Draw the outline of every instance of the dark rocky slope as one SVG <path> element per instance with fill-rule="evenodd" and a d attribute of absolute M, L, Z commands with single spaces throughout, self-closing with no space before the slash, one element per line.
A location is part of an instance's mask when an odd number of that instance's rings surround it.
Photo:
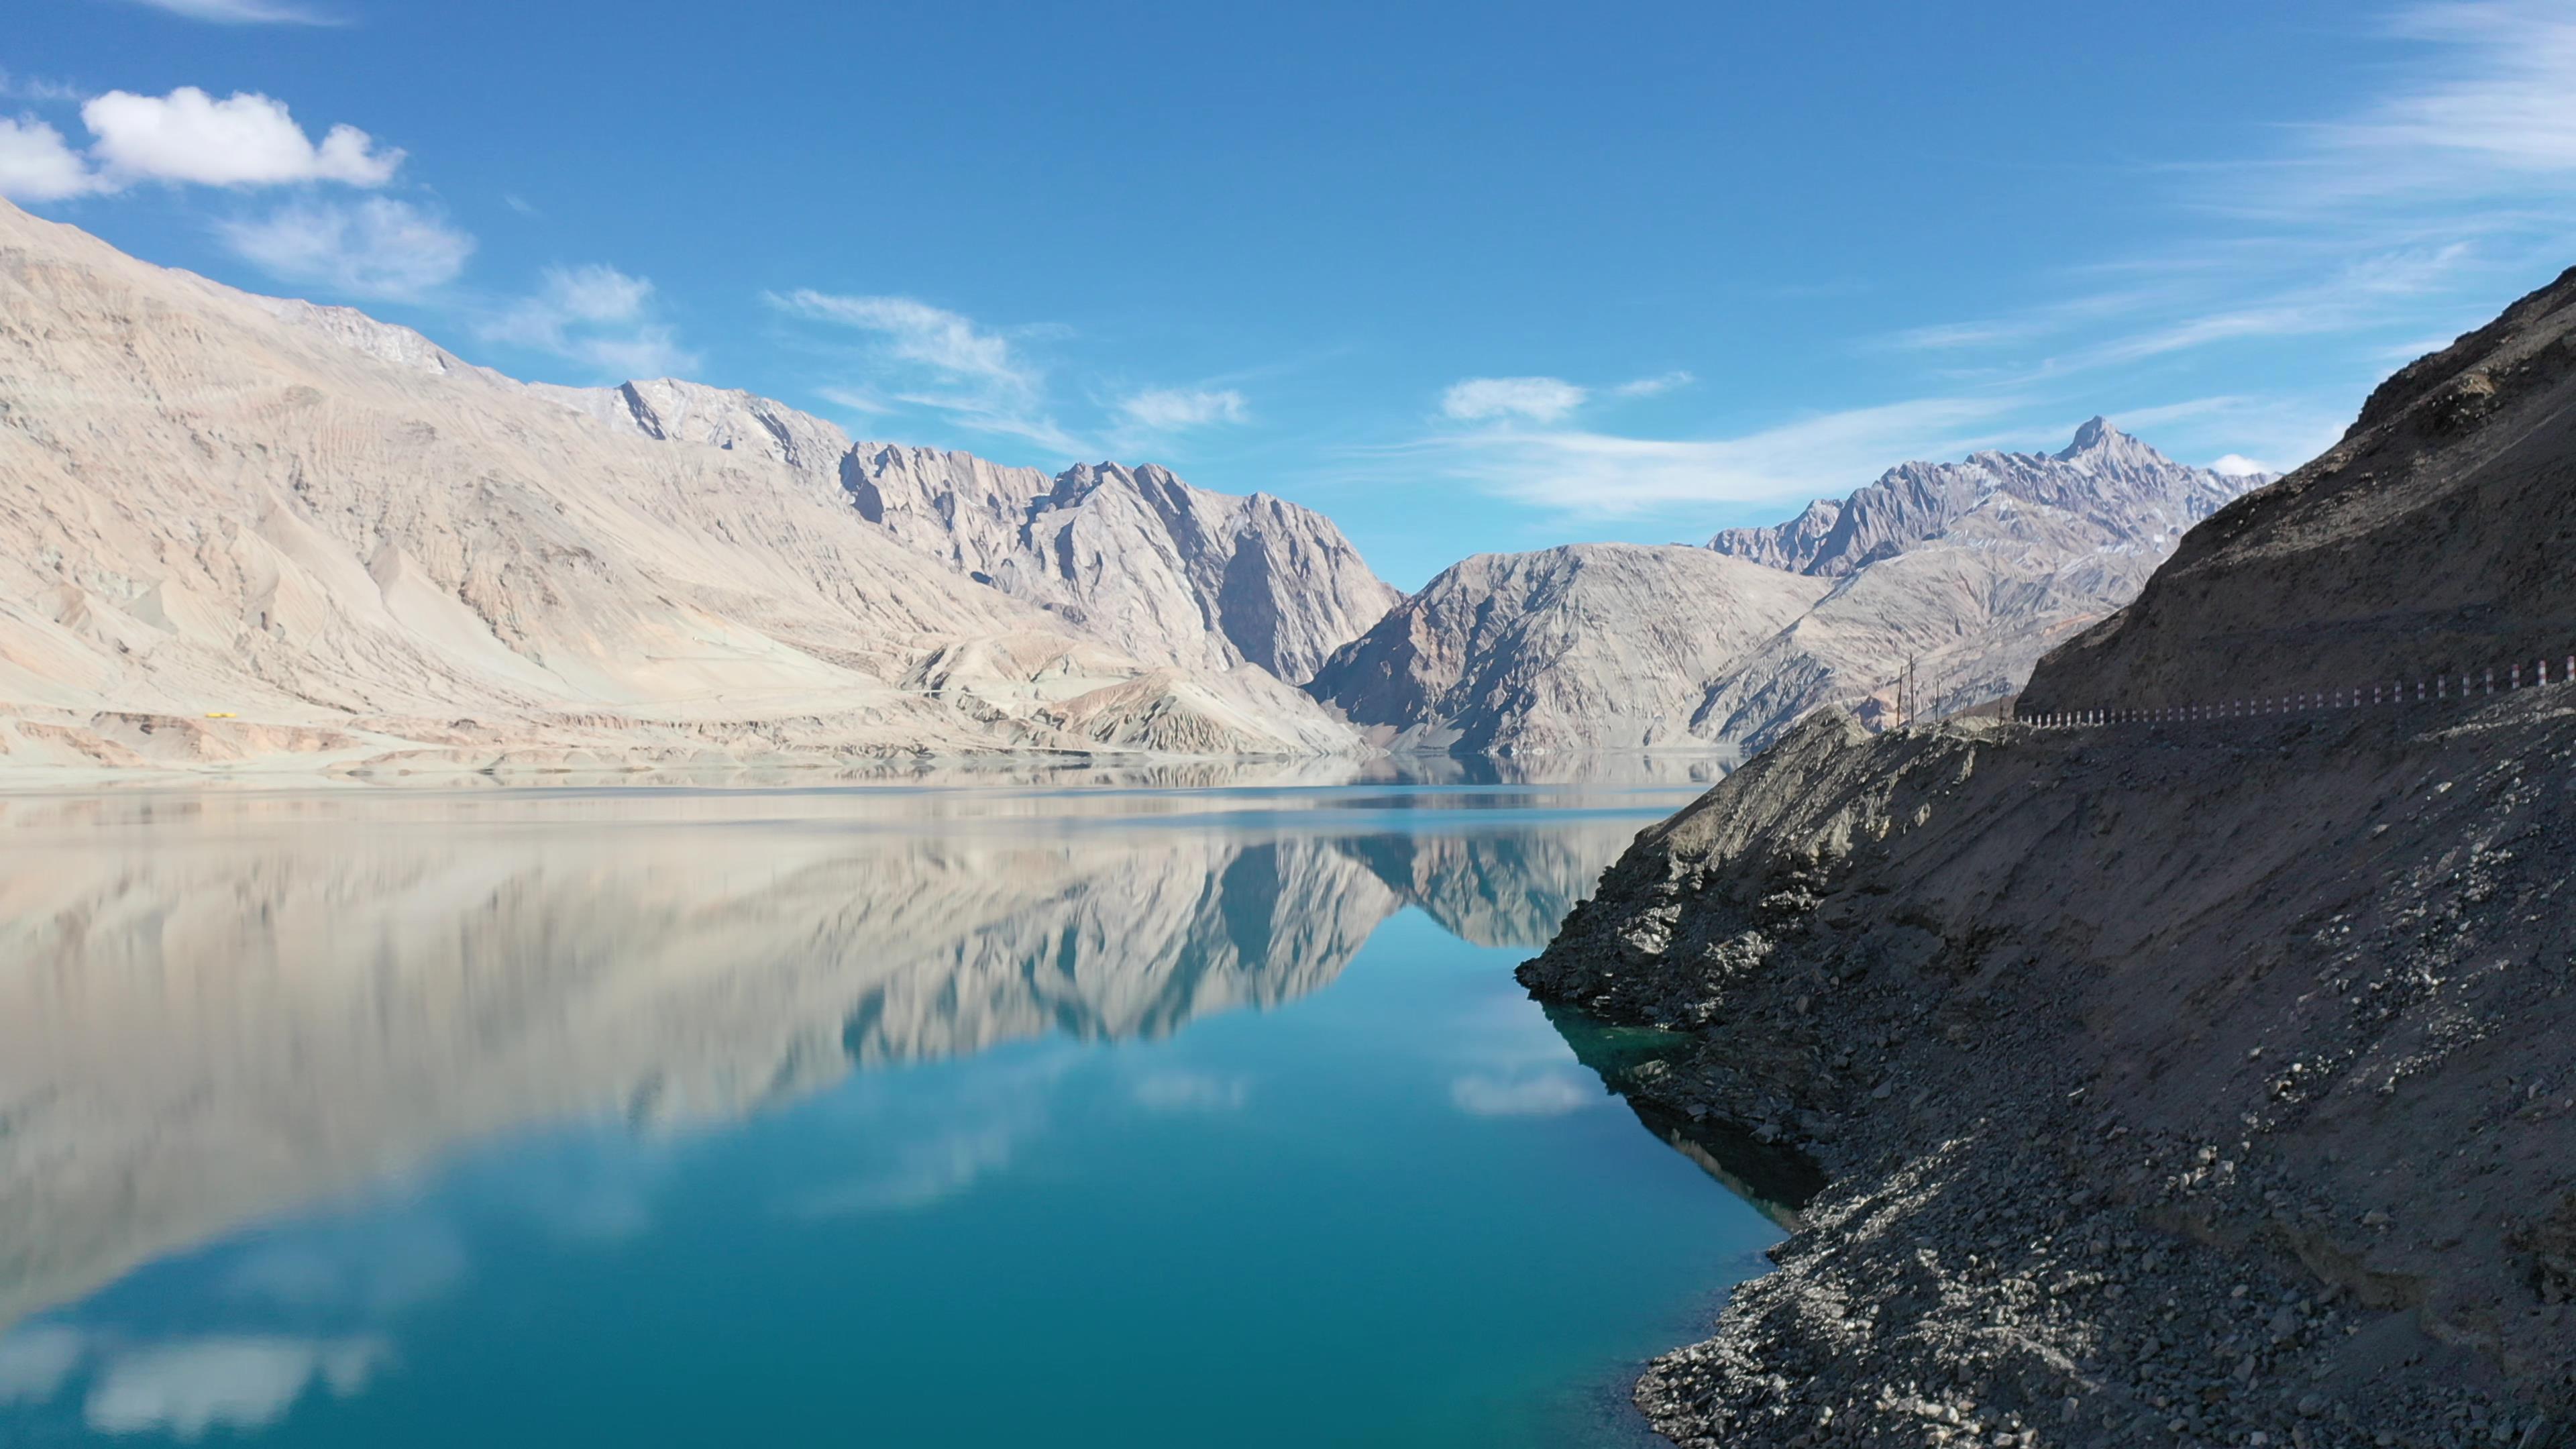
<path fill-rule="evenodd" d="M 2546 1444 L 2576 1409 L 2576 998 L 2566 881 L 2576 864 L 2576 691 L 2564 687 L 2427 704 L 2195 724 L 2050 731 L 1981 722 L 1870 735 L 1824 712 L 1631 848 L 1523 977 L 1538 995 L 1612 1019 L 1695 1030 L 1700 1044 L 1628 1084 L 1666 1118 L 1714 1122 L 1807 1153 L 1829 1178 L 1768 1275 L 1738 1290 L 1709 1341 L 1658 1360 L 1638 1390 L 1656 1424 L 1684 1444 Z M 2558 591 L 2521 570 L 2561 519 L 2575 441 L 2561 427 L 2566 280 L 2384 388 L 2334 453 L 2195 530 L 2129 616 L 2049 658 L 2031 692 L 2044 707 L 2157 681 L 2244 680 L 2270 668 L 2374 638 L 2391 650 L 2472 639 L 2501 658 L 2576 645 L 2551 629 Z M 2424 581 L 2432 546 L 2371 521 L 2403 518 L 2446 544 L 2440 580 Z M 2406 623 L 2408 581 L 2436 595 Z"/>
<path fill-rule="evenodd" d="M 2344 440 L 2305 468 L 2230 505 L 2192 531 L 2133 603 L 2046 660 L 2023 695 L 2027 709 L 2150 708 L 2496 669 L 2551 656 L 2554 676 L 2576 644 L 2576 315 L 2576 269 L 2475 332 L 2400 371 L 2374 392 Z"/>

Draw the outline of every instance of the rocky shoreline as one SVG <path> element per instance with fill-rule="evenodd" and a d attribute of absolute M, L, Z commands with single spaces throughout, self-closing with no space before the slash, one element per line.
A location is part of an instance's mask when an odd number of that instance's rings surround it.
<path fill-rule="evenodd" d="M 2549 689 L 2447 710 L 2327 713 L 2277 724 L 2062 732 L 1968 723 L 1870 737 L 1848 718 L 1822 714 L 1631 848 L 1521 979 L 1539 996 L 1605 1019 L 1695 1033 L 1690 1049 L 1616 1078 L 1640 1108 L 1810 1157 L 1826 1177 L 1766 1275 L 1739 1288 L 1707 1341 L 1657 1359 L 1636 1392 L 1653 1425 L 1683 1446 L 1852 1444 L 2561 1445 L 2575 1382 L 2576 1075 L 2562 1047 L 2576 1021 L 2576 962 L 2558 925 L 2576 840 L 2576 692 Z"/>

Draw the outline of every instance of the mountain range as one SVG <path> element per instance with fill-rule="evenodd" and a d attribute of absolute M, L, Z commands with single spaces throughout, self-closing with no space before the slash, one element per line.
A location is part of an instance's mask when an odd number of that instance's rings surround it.
<path fill-rule="evenodd" d="M 1896 718 L 1898 676 L 1912 666 L 1918 715 L 1941 714 L 2013 693 L 2043 653 L 2127 602 L 2190 527 L 2271 475 L 2232 476 L 2179 464 L 2095 417 L 2055 454 L 1980 452 L 1959 463 L 1905 463 L 1842 501 L 1821 500 L 1777 527 L 1723 531 L 1704 548 L 1582 544 L 1530 554 L 1474 557 L 1448 570 L 1328 661 L 1308 689 L 1389 745 L 1501 752 L 1758 748 L 1821 704 L 1841 703 L 1874 727 Z"/>
<path fill-rule="evenodd" d="M 1377 578 L 1329 518 L 1281 499 L 1201 490 L 1158 465 L 1084 464 L 1053 475 L 954 452 L 862 440 L 774 400 L 670 378 L 592 389 L 517 382 L 354 310 L 251 295 L 146 262 L 0 201 L 0 521 L 0 768 L 90 771 L 147 768 L 366 773 L 781 766 L 1014 753 L 1085 757 L 1670 751 L 1720 755 L 1760 743 L 1828 700 L 1892 719 L 1894 677 L 1914 660 L 1926 705 L 1946 709 L 2011 691 L 2040 652 L 2123 605 L 2181 532 L 2248 484 L 2171 462 L 2096 419 L 2065 452 L 1910 465 L 1772 529 L 1728 531 L 1705 547 L 1592 544 L 1465 560 L 1410 599 Z"/>

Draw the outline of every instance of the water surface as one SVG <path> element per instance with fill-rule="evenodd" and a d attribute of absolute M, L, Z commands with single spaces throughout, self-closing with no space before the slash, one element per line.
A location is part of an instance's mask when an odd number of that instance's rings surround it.
<path fill-rule="evenodd" d="M 1635 829 L 1687 798 L 1689 787 L 1389 783 L 1353 786 L 437 792 L 145 793 L 0 799 L 0 1444 L 177 1440 L 257 1444 L 1625 1445 L 1643 1438 L 1624 1393 L 1639 1362 L 1694 1332 L 1778 1229 L 1638 1122 L 1509 975 Z"/>

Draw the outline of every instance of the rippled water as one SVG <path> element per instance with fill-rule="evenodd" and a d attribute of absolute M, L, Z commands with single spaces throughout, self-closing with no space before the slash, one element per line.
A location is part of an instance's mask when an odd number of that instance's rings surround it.
<path fill-rule="evenodd" d="M 1610 1096 L 1509 974 L 1630 835 L 1688 789 L 1390 784 L 1345 787 L 113 794 L 0 799 L 0 1445 L 80 1444 L 108 1436 L 327 1445 L 1611 1445 L 1640 1439 L 1624 1386 L 1646 1354 L 1687 1338 L 1778 1231 Z"/>

